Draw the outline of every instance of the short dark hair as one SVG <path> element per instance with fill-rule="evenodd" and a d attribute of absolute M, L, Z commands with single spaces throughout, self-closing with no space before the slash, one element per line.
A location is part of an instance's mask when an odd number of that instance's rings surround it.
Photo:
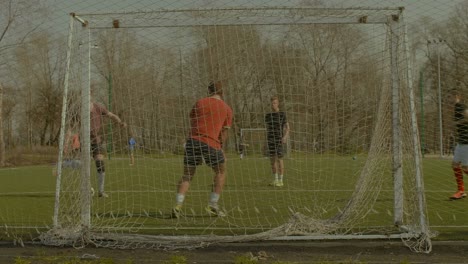
<path fill-rule="evenodd" d="M 270 100 L 272 101 L 270 102 L 276 101 L 274 100 L 278 100 L 279 103 L 279 97 L 275 95 L 276 96 L 272 96 Z"/>
<path fill-rule="evenodd" d="M 223 90 L 222 83 L 219 81 L 215 82 L 210 82 L 209 86 L 208 84 L 208 89 L 209 95 L 221 95 L 223 94 Z"/>

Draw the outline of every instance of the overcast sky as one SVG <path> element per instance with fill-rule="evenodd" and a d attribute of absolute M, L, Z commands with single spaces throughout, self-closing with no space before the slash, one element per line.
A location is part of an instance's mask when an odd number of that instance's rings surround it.
<path fill-rule="evenodd" d="M 191 1 L 163 0 L 156 1 L 154 0 L 105 0 L 101 1 L 89 0 L 72 1 L 70 0 L 46 0 L 56 8 L 56 11 L 66 14 L 73 12 L 87 12 L 106 12 L 129 11 L 155 9 L 162 8 L 166 9 L 177 8 L 199 8 L 237 6 L 280 6 L 284 5 L 291 6 L 296 6 L 307 0 L 195 0 Z M 422 16 L 428 16 L 437 19 L 442 19 L 459 3 L 468 0 L 325 0 L 324 2 L 331 3 L 338 6 L 349 7 L 394 7 L 405 6 L 409 18 L 416 18 Z"/>
<path fill-rule="evenodd" d="M 189 0 L 119 0 L 103 0 L 99 1 L 93 0 L 46 0 L 46 2 L 51 8 L 47 22 L 44 23 L 45 27 L 54 27 L 56 31 L 66 33 L 68 29 L 67 25 L 69 17 L 68 14 L 72 12 L 81 13 L 92 13 L 125 12 L 142 10 L 161 9 L 202 8 L 225 7 L 271 6 L 297 6 L 304 2 L 312 2 L 315 0 Z M 429 17 L 441 21 L 446 19 L 458 3 L 468 0 L 324 0 L 322 1 L 340 7 L 405 7 L 405 14 L 407 23 L 410 23 L 423 16 Z"/>

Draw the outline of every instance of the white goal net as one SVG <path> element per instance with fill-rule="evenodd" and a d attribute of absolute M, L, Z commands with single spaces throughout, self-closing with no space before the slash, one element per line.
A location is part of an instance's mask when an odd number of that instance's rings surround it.
<path fill-rule="evenodd" d="M 264 158 L 268 157 L 267 148 L 267 141 L 266 134 L 267 132 L 265 128 L 241 128 L 239 133 L 238 146 L 239 155 L 241 159 L 248 157 L 253 158 Z"/>
<path fill-rule="evenodd" d="M 285 239 L 399 238 L 414 251 L 429 252 L 431 248 L 420 160 L 421 156 L 417 130 L 403 10 L 396 8 L 367 9 L 311 8 L 269 8 L 192 9 L 126 13 L 72 14 L 70 20 L 68 63 L 65 89 L 60 158 L 57 181 L 54 222 L 54 228 L 40 236 L 45 244 L 79 246 L 90 244 L 107 247 L 128 247 L 193 248 L 221 242 Z M 213 182 L 213 172 L 207 165 L 199 166 L 186 197 L 181 218 L 171 218 L 171 210 L 175 204 L 177 183 L 183 174 L 184 144 L 190 128 L 190 112 L 197 99 L 207 96 L 207 86 L 212 81 L 222 81 L 224 85 L 224 100 L 233 110 L 233 124 L 224 150 L 227 169 L 226 183 L 219 202 L 226 217 L 212 217 L 205 212 Z M 265 131 L 245 128 L 264 128 L 265 114 L 271 112 L 270 99 L 278 95 L 281 110 L 286 113 L 290 129 L 283 187 L 268 186 L 272 179 L 269 160 L 263 154 Z M 98 174 L 90 145 L 90 100 L 100 103 L 126 123 L 124 127 L 104 116 L 101 131 L 104 159 L 106 197 L 100 197 Z M 67 147 L 67 130 L 81 135 L 79 158 L 71 157 Z M 257 155 L 261 158 L 239 158 L 239 143 L 245 144 L 246 156 Z M 79 160 L 79 166 L 67 166 L 69 160 Z M 128 143 L 131 137 L 137 142 L 132 148 Z"/>

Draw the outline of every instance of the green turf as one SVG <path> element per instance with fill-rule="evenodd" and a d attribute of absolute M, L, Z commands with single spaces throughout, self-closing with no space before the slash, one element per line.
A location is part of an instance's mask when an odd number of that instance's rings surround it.
<path fill-rule="evenodd" d="M 268 158 L 259 157 L 248 157 L 242 160 L 236 155 L 229 155 L 227 181 L 220 203 L 229 215 L 225 219 L 209 217 L 204 210 L 208 200 L 213 172 L 206 166 L 199 167 L 188 194 L 184 208 L 185 217 L 178 219 L 169 218 L 170 210 L 174 204 L 175 188 L 182 171 L 182 157 L 177 155 L 137 156 L 136 166 L 129 166 L 128 161 L 125 157 L 114 156 L 111 160 L 106 160 L 106 187 L 110 197 L 106 199 L 92 198 L 92 226 L 128 230 L 144 230 L 148 233 L 161 234 L 241 234 L 265 231 L 285 223 L 293 213 L 299 212 L 305 215 L 312 215 L 317 219 L 327 219 L 336 215 L 347 203 L 354 190 L 359 174 L 365 164 L 366 156 L 360 156 L 353 160 L 350 156 L 316 155 L 297 155 L 285 160 L 287 170 L 284 187 L 278 189 L 267 185 L 271 180 Z M 52 165 L 0 169 L 0 224 L 11 229 L 30 230 L 51 226 L 54 209 L 56 177 L 52 175 Z M 430 228 L 443 234 L 452 234 L 454 230 L 467 231 L 466 218 L 466 205 L 464 201 L 450 202 L 447 198 L 453 190 L 453 176 L 451 176 L 450 161 L 445 159 L 428 158 L 424 160 L 424 178 Z M 353 229 L 362 231 L 366 228 L 393 227 L 393 180 L 389 170 L 382 175 L 384 184 L 373 207 L 368 209 L 364 218 Z M 73 203 L 78 206 L 68 209 L 73 218 L 79 218 L 79 206 L 73 193 L 63 194 L 61 201 L 62 206 Z M 67 170 L 64 170 L 63 182 L 75 189 L 79 188 L 79 176 L 66 176 Z M 91 182 L 95 189 L 96 178 L 93 166 Z"/>

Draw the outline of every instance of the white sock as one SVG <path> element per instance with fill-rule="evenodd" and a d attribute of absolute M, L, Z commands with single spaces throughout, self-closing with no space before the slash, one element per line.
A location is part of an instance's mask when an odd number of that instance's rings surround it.
<path fill-rule="evenodd" d="M 219 200 L 220 196 L 220 195 L 214 192 L 213 191 L 210 195 L 210 203 L 209 201 L 210 206 L 212 206 L 216 208 L 217 208 L 217 204 Z"/>
<path fill-rule="evenodd" d="M 279 175 L 279 181 L 283 181 L 283 175 L 281 175 L 283 174 Z"/>
<path fill-rule="evenodd" d="M 98 173 L 98 191 L 101 193 L 105 192 L 104 191 L 105 174 L 104 172 L 100 172 L 102 173 Z"/>
<path fill-rule="evenodd" d="M 177 193 L 176 196 L 176 204 L 178 205 L 182 205 L 184 201 L 185 197 L 185 195 L 183 194 Z"/>
<path fill-rule="evenodd" d="M 276 172 L 274 175 L 273 173 L 274 180 L 277 181 L 278 181 L 279 177 L 278 179 L 278 175 Z"/>

